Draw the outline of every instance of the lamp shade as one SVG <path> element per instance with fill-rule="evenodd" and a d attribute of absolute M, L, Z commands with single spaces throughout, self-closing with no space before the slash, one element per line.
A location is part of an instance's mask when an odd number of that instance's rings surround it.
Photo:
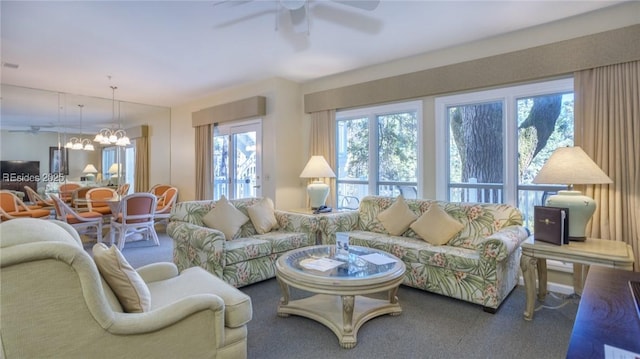
<path fill-rule="evenodd" d="M 301 178 L 331 178 L 335 177 L 335 174 L 329 165 L 326 161 L 323 156 L 312 156 L 309 160 L 305 167 L 300 175 Z"/>
<path fill-rule="evenodd" d="M 613 182 L 584 151 L 578 146 L 572 147 L 563 147 L 556 149 L 533 180 L 533 183 L 540 184 L 565 184 L 569 185 L 580 184 L 605 184 Z"/>
<path fill-rule="evenodd" d="M 98 173 L 97 169 L 96 168 L 93 164 L 89 164 L 83 169 L 83 173 L 93 174 L 94 173 Z"/>
<path fill-rule="evenodd" d="M 570 186 L 574 184 L 605 184 L 613 182 L 582 149 L 577 147 L 564 147 L 556 149 L 549 159 L 541 169 L 537 176 L 533 179 L 533 183 L 542 184 L 566 184 Z M 569 228 L 569 240 L 579 241 L 586 239 L 586 225 L 595 211 L 597 203 L 591 198 L 584 195 L 579 191 L 569 190 L 561 190 L 555 195 L 549 197 L 545 205 L 556 207 L 568 208 Z"/>
<path fill-rule="evenodd" d="M 117 175 L 119 172 L 120 168 L 120 164 L 118 163 L 113 163 L 109 168 L 108 173 L 112 175 Z"/>

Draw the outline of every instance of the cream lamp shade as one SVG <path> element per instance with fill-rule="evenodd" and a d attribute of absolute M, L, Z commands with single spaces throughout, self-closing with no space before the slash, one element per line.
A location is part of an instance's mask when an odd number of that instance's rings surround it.
<path fill-rule="evenodd" d="M 317 209 L 324 206 L 330 190 L 329 185 L 325 183 L 320 179 L 325 178 L 331 178 L 335 177 L 335 174 L 323 156 L 312 156 L 304 168 L 299 178 L 310 178 L 315 179 L 307 187 L 307 192 L 309 196 L 312 209 Z"/>
<path fill-rule="evenodd" d="M 120 170 L 120 164 L 118 163 L 113 163 L 109 168 L 108 172 L 111 176 L 112 177 L 118 177 Z"/>
<path fill-rule="evenodd" d="M 88 174 L 95 174 L 99 172 L 93 164 L 89 164 L 83 169 L 83 173 Z"/>
<path fill-rule="evenodd" d="M 547 206 L 569 208 L 569 239 L 577 241 L 586 239 L 585 233 L 586 225 L 595 211 L 596 205 L 594 200 L 578 191 L 573 191 L 573 184 L 608 184 L 613 182 L 579 146 L 573 147 L 562 147 L 555 150 L 534 179 L 532 183 L 541 184 L 564 184 L 569 186 L 569 190 L 560 190 L 557 195 L 550 196 L 545 204 Z"/>
<path fill-rule="evenodd" d="M 88 177 L 95 178 L 95 174 L 98 173 L 98 172 L 94 165 L 93 164 L 90 164 L 86 165 L 82 172 L 88 175 L 86 176 Z"/>

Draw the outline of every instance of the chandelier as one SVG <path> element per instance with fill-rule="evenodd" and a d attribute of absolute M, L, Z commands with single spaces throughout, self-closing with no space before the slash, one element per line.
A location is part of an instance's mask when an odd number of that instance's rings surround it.
<path fill-rule="evenodd" d="M 98 142 L 103 145 L 109 145 L 114 144 L 118 146 L 126 146 L 130 144 L 130 140 L 127 136 L 126 131 L 121 128 L 122 127 L 120 115 L 118 113 L 118 129 L 114 129 L 104 128 L 99 131 L 95 136 L 94 141 Z M 114 123 L 115 121 L 115 90 L 118 88 L 114 86 L 110 86 L 112 90 L 112 117 Z"/>
<path fill-rule="evenodd" d="M 84 105 L 80 104 L 78 106 L 80 109 L 80 137 L 73 137 L 65 144 L 65 148 L 69 148 L 73 150 L 79 150 L 94 151 L 94 147 L 90 140 L 86 138 L 84 140 L 82 137 L 82 113 Z"/>

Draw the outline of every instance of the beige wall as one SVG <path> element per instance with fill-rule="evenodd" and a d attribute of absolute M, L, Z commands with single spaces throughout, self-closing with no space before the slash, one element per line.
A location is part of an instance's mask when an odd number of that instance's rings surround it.
<path fill-rule="evenodd" d="M 298 176 L 304 167 L 306 155 L 306 140 L 303 136 L 302 102 L 298 84 L 278 78 L 275 78 L 224 90 L 185 105 L 172 108 L 171 143 L 172 183 L 180 189 L 180 200 L 189 200 L 195 198 L 194 130 L 191 120 L 192 113 L 206 108 L 256 96 L 265 96 L 267 115 L 263 119 L 262 141 L 263 151 L 262 195 L 273 199 L 278 208 L 296 208 L 302 206 L 304 199 L 304 187 Z"/>

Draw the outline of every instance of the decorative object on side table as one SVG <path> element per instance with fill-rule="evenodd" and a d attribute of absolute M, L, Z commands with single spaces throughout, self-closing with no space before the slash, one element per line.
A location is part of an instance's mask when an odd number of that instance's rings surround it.
<path fill-rule="evenodd" d="M 578 191 L 572 190 L 574 184 L 608 184 L 613 182 L 580 147 L 574 147 L 563 147 L 556 149 L 549 159 L 541 169 L 537 176 L 533 179 L 533 183 L 540 184 L 567 184 L 570 190 L 562 190 L 548 199 L 545 205 L 550 206 L 568 208 L 570 216 L 569 227 L 569 240 L 582 241 L 586 240 L 585 231 L 586 225 L 596 209 L 596 204 L 594 200 Z"/>
<path fill-rule="evenodd" d="M 300 178 L 310 178 L 315 179 L 307 186 L 307 190 L 310 200 L 312 209 L 317 209 L 324 206 L 329 193 L 330 187 L 321 179 L 326 178 L 334 178 L 335 174 L 334 172 L 326 161 L 323 156 L 312 156 L 300 175 Z"/>

